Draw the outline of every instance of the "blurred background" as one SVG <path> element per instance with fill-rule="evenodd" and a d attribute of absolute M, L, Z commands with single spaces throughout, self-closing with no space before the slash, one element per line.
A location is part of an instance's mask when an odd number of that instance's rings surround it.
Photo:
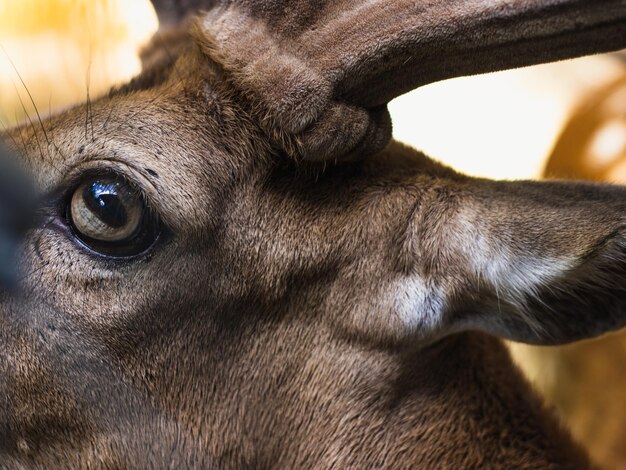
<path fill-rule="evenodd" d="M 95 96 L 104 92 L 114 84 L 124 82 L 140 71 L 139 49 L 157 29 L 157 17 L 148 0 L 0 0 L 0 119 L 5 126 L 24 120 L 26 113 L 33 113 L 33 100 L 42 115 L 86 99 L 88 93 Z"/>
<path fill-rule="evenodd" d="M 395 100 L 391 105 L 396 138 L 423 150 L 427 154 L 471 175 L 511 179 L 557 177 L 626 183 L 626 61 L 618 53 L 445 82 L 428 86 Z M 129 79 L 140 70 L 138 52 L 157 28 L 156 16 L 148 0 L 0 0 L 0 127 L 8 127 L 34 115 L 35 107 L 44 115 L 104 93 L 111 86 Z M 566 347 L 541 348 L 512 344 L 511 349 L 515 358 L 538 389 L 555 408 L 579 441 L 588 448 L 595 461 L 607 469 L 626 469 L 626 332 Z"/>

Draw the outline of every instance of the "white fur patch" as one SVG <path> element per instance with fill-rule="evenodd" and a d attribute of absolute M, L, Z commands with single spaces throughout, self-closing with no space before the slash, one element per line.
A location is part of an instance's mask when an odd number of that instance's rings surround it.
<path fill-rule="evenodd" d="M 503 299 L 515 305 L 522 306 L 528 296 L 534 296 L 540 288 L 549 284 L 575 266 L 575 259 L 560 258 L 532 253 L 533 246 L 528 246 L 526 250 L 522 247 L 515 247 L 496 236 L 490 236 L 485 226 L 479 223 L 473 223 L 471 219 L 460 217 L 460 229 L 456 237 L 456 243 L 474 275 L 483 283 L 493 288 L 498 298 Z"/>
<path fill-rule="evenodd" d="M 498 295 L 503 297 L 512 302 L 522 302 L 526 296 L 535 294 L 539 288 L 548 284 L 563 274 L 571 267 L 571 263 L 564 260 L 553 258 L 533 258 L 522 256 L 516 256 L 502 252 L 484 259 L 474 260 L 475 267 L 497 291 Z"/>
<path fill-rule="evenodd" d="M 391 292 L 392 309 L 398 316 L 404 324 L 414 331 L 424 331 L 424 332 L 436 330 L 441 324 L 445 307 L 445 294 L 442 289 L 428 282 L 415 274 L 394 283 Z"/>
<path fill-rule="evenodd" d="M 508 246 L 494 246 L 498 240 L 494 239 L 488 244 L 482 235 L 472 237 L 471 242 L 466 245 L 465 252 L 471 268 L 476 276 L 482 281 L 493 287 L 498 297 L 514 304 L 523 304 L 526 297 L 535 295 L 540 288 L 549 284 L 574 266 L 574 261 L 546 256 L 533 255 L 522 251 L 514 254 Z"/>
<path fill-rule="evenodd" d="M 551 257 L 532 257 L 532 254 L 520 253 L 513 254 L 505 248 L 484 252 L 477 250 L 472 253 L 469 259 L 476 276 L 484 283 L 491 287 L 496 296 L 498 303 L 496 308 L 495 315 L 488 315 L 471 319 L 466 326 L 486 331 L 494 334 L 507 336 L 512 333 L 502 324 L 502 307 L 504 303 L 514 307 L 515 311 L 534 332 L 541 334 L 543 327 L 541 322 L 528 307 L 528 299 L 533 298 L 538 298 L 540 289 L 549 285 L 575 265 L 573 261 Z"/>
<path fill-rule="evenodd" d="M 481 286 L 490 288 L 499 301 L 514 307 L 518 314 L 523 316 L 532 328 L 541 329 L 527 309 L 527 302 L 530 297 L 536 297 L 540 289 L 549 285 L 576 265 L 575 259 L 559 258 L 551 256 L 541 256 L 533 252 L 532 246 L 525 250 L 513 246 L 511 241 L 501 240 L 495 236 L 491 237 L 482 224 L 471 223 L 467 220 L 461 219 L 460 229 L 455 231 L 447 242 L 447 260 L 459 263 L 456 270 L 451 267 L 450 274 L 458 276 L 467 273 L 469 285 L 455 284 L 454 278 L 446 278 L 446 269 L 440 269 L 441 278 L 427 278 L 414 274 L 392 281 L 387 299 L 387 303 L 405 326 L 416 332 L 427 334 L 442 330 L 445 312 L 450 303 L 448 296 L 458 286 L 473 288 L 477 291 Z"/>

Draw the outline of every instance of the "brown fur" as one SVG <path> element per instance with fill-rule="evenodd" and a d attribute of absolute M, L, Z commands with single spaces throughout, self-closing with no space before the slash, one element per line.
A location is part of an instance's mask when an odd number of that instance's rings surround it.
<path fill-rule="evenodd" d="M 207 55 L 204 35 L 196 41 L 177 36 L 176 45 L 163 55 L 149 53 L 151 64 L 140 78 L 102 99 L 63 113 L 37 126 L 17 128 L 8 134 L 45 196 L 48 222 L 30 232 L 23 255 L 28 269 L 21 298 L 3 296 L 0 314 L 0 410 L 0 463 L 3 467 L 208 468 L 585 468 L 586 460 L 545 410 L 510 360 L 499 340 L 478 331 L 547 344 L 570 341 L 615 329 L 625 324 L 623 283 L 626 273 L 623 248 L 626 188 L 569 183 L 495 182 L 465 177 L 394 141 L 370 158 L 328 167 L 294 160 L 276 147 L 259 115 L 216 58 Z M 75 241 L 59 213 L 63 199 L 87 171 L 117 171 L 140 186 L 166 228 L 154 249 L 139 258 L 122 262 L 94 256 Z"/>

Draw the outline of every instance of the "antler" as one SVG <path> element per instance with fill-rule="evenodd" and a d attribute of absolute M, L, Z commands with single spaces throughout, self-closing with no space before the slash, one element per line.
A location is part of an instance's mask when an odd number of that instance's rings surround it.
<path fill-rule="evenodd" d="M 393 98 L 422 85 L 444 79 L 568 58 L 626 47 L 626 2 L 622 0 L 444 0 L 359 0 L 261 0 L 169 1 L 157 0 L 157 4 L 181 7 L 190 3 L 195 8 L 211 8 L 201 21 L 205 50 L 222 65 L 236 87 L 248 97 L 270 133 L 291 156 L 322 160 L 359 156 L 380 150 L 391 138 L 391 126 L 386 105 Z"/>

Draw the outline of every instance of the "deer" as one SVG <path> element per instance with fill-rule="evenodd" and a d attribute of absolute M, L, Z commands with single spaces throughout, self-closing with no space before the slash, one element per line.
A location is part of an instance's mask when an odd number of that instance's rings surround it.
<path fill-rule="evenodd" d="M 161 29 L 143 55 L 143 72 L 104 96 L 3 132 L 2 139 L 35 188 L 32 214 L 11 250 L 18 261 L 15 289 L 3 288 L 0 303 L 0 468 L 585 468 L 592 464 L 514 365 L 501 339 L 548 345 L 568 343 L 614 331 L 626 326 L 626 188 L 618 186 L 566 181 L 497 181 L 465 176 L 392 139 L 387 103 L 406 91 L 439 80 L 620 49 L 626 46 L 626 3 L 622 0 L 452 0 L 317 0 L 155 0 Z"/>

